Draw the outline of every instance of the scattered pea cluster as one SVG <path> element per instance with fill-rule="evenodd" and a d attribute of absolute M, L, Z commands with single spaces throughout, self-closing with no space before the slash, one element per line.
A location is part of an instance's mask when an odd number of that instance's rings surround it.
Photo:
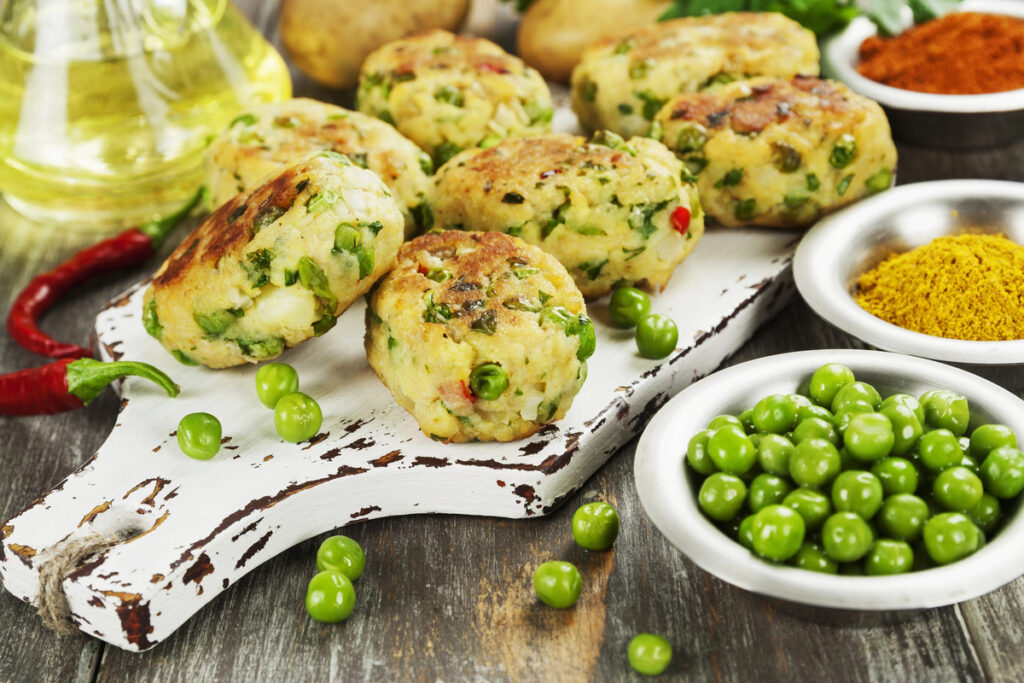
<path fill-rule="evenodd" d="M 268 363 L 258 369 L 255 380 L 257 397 L 265 406 L 274 410 L 274 421 L 277 432 L 285 441 L 296 443 L 309 439 L 317 434 L 322 423 L 322 413 L 318 403 L 311 397 L 298 391 L 299 379 L 296 371 L 291 366 L 281 363 Z"/>
<path fill-rule="evenodd" d="M 651 301 L 647 294 L 640 290 L 632 287 L 619 287 L 613 291 L 609 304 L 609 314 L 612 324 L 622 329 L 636 328 L 635 339 L 640 356 L 650 359 L 660 359 L 668 356 L 675 348 L 678 341 L 678 329 L 676 323 L 670 318 L 664 315 L 650 313 Z"/>
<path fill-rule="evenodd" d="M 299 381 L 297 373 L 291 366 L 281 363 L 269 363 L 259 368 L 255 379 L 257 396 L 261 403 L 274 410 L 274 421 L 276 430 L 281 438 L 292 443 L 298 443 L 311 438 L 317 434 L 322 423 L 322 412 L 317 402 L 307 395 L 298 391 Z M 176 436 L 179 447 L 184 454 L 195 459 L 204 460 L 212 458 L 219 452 L 222 435 L 222 426 L 218 418 L 209 413 L 198 412 L 185 415 L 179 423 Z"/>
<path fill-rule="evenodd" d="M 590 502 L 578 508 L 572 517 L 572 531 L 575 542 L 582 548 L 592 551 L 606 551 L 613 546 L 618 536 L 620 525 L 618 514 L 614 507 L 604 502 Z M 539 599 L 547 605 L 556 608 L 568 608 L 576 603 L 582 593 L 582 577 L 574 564 L 563 561 L 548 561 L 537 567 L 533 575 L 534 590 Z M 637 672 L 647 675 L 657 675 L 663 672 L 670 662 L 672 655 L 671 645 L 661 636 L 642 632 L 634 637 L 629 644 L 627 653 L 630 664 Z"/>
<path fill-rule="evenodd" d="M 363 572 L 366 561 L 365 555 L 360 545 L 354 540 L 344 535 L 336 535 L 328 538 L 319 546 L 316 557 L 317 573 L 308 584 L 305 603 L 308 614 L 315 620 L 326 623 L 335 623 L 347 619 L 351 614 L 355 606 L 356 596 L 353 583 Z"/>
<path fill-rule="evenodd" d="M 902 393 L 883 399 L 872 385 L 857 381 L 849 367 L 830 363 L 813 372 L 807 394 L 769 395 L 738 416 L 719 415 L 689 441 L 686 456 L 687 465 L 704 477 L 697 498 L 702 511 L 738 542 L 765 559 L 819 572 L 876 575 L 897 574 L 950 563 L 973 554 L 1000 525 L 1003 502 L 1016 498 L 1024 487 L 1024 458 L 1012 429 L 1000 424 L 979 425 L 967 437 L 970 415 L 967 399 L 948 390 L 928 391 L 918 399 Z"/>

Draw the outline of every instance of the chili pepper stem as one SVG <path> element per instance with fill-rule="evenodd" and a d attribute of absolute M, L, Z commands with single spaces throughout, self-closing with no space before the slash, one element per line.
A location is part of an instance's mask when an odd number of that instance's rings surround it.
<path fill-rule="evenodd" d="M 184 218 L 201 202 L 205 204 L 208 196 L 208 191 L 205 185 L 200 187 L 187 203 L 176 211 L 162 218 L 138 225 L 138 230 L 149 237 L 153 245 L 154 250 L 160 246 L 167 236 L 177 225 Z"/>
<path fill-rule="evenodd" d="M 81 400 L 83 404 L 87 405 L 102 392 L 104 388 L 114 381 L 129 375 L 139 376 L 148 379 L 163 388 L 169 396 L 176 397 L 181 389 L 168 375 L 150 364 L 133 361 L 123 361 L 103 362 L 88 358 L 84 358 L 71 362 L 67 367 L 67 392 Z"/>

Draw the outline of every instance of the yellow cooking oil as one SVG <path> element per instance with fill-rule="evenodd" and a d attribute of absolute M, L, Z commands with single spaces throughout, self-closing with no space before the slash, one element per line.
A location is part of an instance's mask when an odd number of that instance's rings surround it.
<path fill-rule="evenodd" d="M 107 232 L 167 214 L 193 194 L 203 180 L 203 156 L 210 139 L 251 103 L 287 99 L 291 94 L 291 80 L 283 59 L 227 0 L 0 0 L 0 190 L 12 207 L 35 220 Z"/>

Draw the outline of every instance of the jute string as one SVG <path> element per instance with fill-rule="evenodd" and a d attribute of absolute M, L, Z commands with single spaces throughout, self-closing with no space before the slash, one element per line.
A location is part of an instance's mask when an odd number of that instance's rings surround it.
<path fill-rule="evenodd" d="M 45 559 L 39 570 L 39 591 L 36 599 L 37 613 L 45 626 L 61 634 L 68 635 L 76 633 L 78 629 L 72 619 L 66 596 L 63 589 L 63 582 L 81 561 L 126 539 L 114 533 L 94 534 L 79 538 L 72 538 L 56 543 L 45 551 Z"/>

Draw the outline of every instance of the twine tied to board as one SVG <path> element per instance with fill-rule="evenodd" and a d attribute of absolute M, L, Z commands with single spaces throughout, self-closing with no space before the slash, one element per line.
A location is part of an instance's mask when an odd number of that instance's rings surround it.
<path fill-rule="evenodd" d="M 103 551 L 135 535 L 134 531 L 128 534 L 107 533 L 103 534 L 96 533 L 88 536 L 63 540 L 49 547 L 43 554 L 44 560 L 39 569 L 39 589 L 36 599 L 37 613 L 46 627 L 65 636 L 76 633 L 78 629 L 71 617 L 71 613 L 63 587 L 63 582 L 79 563 L 90 556 Z"/>

